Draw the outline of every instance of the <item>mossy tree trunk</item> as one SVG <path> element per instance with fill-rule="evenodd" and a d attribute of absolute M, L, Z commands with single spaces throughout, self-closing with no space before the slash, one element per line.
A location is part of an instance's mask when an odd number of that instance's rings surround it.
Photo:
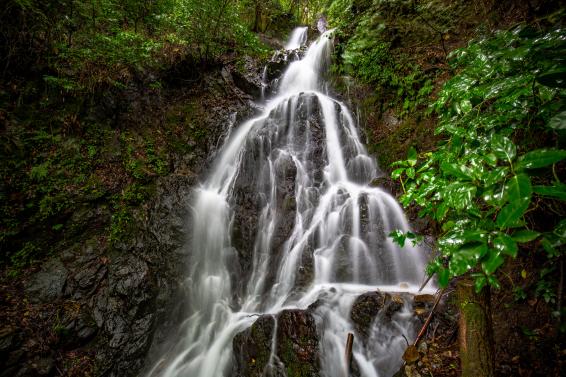
<path fill-rule="evenodd" d="M 490 303 L 490 296 L 489 287 L 485 287 L 478 295 L 475 291 L 473 280 L 469 278 L 464 278 L 457 283 L 457 292 L 458 306 L 460 311 L 459 326 L 459 337 L 462 377 L 494 377 L 494 347 Z"/>

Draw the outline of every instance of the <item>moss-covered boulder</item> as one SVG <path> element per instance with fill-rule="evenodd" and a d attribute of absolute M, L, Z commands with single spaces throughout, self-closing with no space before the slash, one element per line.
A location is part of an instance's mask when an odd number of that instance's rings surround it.
<path fill-rule="evenodd" d="M 284 310 L 275 316 L 267 315 L 260 316 L 251 327 L 236 335 L 233 341 L 233 345 L 235 360 L 233 375 L 239 377 L 282 376 L 292 377 L 319 376 L 319 357 L 318 346 L 319 342 L 314 318 L 309 311 L 299 310 Z M 275 343 L 275 350 L 271 349 Z"/>

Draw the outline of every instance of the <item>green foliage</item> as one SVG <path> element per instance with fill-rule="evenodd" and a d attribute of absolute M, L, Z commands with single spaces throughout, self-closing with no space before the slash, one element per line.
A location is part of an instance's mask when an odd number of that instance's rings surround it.
<path fill-rule="evenodd" d="M 428 274 L 438 274 L 440 285 L 445 286 L 451 278 L 472 271 L 478 292 L 487 284 L 497 287 L 498 283 L 495 273 L 504 263 L 506 258 L 515 258 L 520 250 L 518 244 L 538 240 L 550 259 L 561 255 L 560 248 L 566 241 L 566 222 L 562 221 L 551 232 L 535 230 L 525 217 L 540 200 L 555 199 L 566 200 L 565 184 L 561 183 L 556 172 L 559 163 L 566 158 L 566 150 L 558 148 L 560 115 L 566 107 L 562 85 L 564 73 L 557 73 L 566 55 L 565 31 L 558 30 L 540 36 L 529 28 L 517 28 L 511 31 L 499 32 L 493 37 L 474 42 L 453 54 L 453 66 L 459 73 L 446 83 L 433 107 L 440 117 L 436 132 L 445 138 L 435 151 L 417 154 L 415 150 L 410 150 L 408 159 L 394 164 L 393 177 L 402 181 L 404 192 L 400 199 L 403 205 L 417 204 L 421 209 L 418 215 L 436 220 L 442 226 L 442 233 L 438 239 L 439 256 L 429 265 Z"/>
<path fill-rule="evenodd" d="M 422 107 L 426 104 L 433 88 L 431 77 L 424 73 L 417 63 L 411 60 L 407 54 L 397 49 L 393 46 L 395 39 L 391 34 L 391 24 L 395 22 L 395 15 L 403 8 L 402 18 L 413 12 L 401 1 L 388 2 L 379 0 L 334 0 L 328 9 L 328 15 L 333 27 L 338 27 L 338 36 L 346 41 L 338 47 L 338 66 L 334 68 L 340 73 L 344 73 L 356 77 L 359 81 L 376 87 L 376 91 L 383 97 L 387 96 L 391 101 L 390 105 L 398 107 L 400 115 L 406 115 Z"/>

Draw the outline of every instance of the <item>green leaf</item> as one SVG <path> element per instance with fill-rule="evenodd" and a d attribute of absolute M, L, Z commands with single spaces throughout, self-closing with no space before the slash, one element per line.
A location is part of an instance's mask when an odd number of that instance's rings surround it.
<path fill-rule="evenodd" d="M 486 255 L 488 251 L 488 247 L 485 243 L 481 244 L 474 243 L 476 244 L 468 244 L 463 246 L 453 253 L 450 262 L 450 268 L 453 275 L 461 275 L 465 273 L 471 269 L 477 264 L 480 259 Z"/>
<path fill-rule="evenodd" d="M 445 200 L 450 207 L 460 210 L 461 209 L 467 209 L 473 207 L 473 201 L 476 195 L 477 187 L 470 184 L 457 181 L 448 185 L 444 188 L 443 193 Z"/>
<path fill-rule="evenodd" d="M 391 174 L 391 177 L 394 179 L 399 179 L 404 171 L 405 171 L 405 168 L 397 168 L 399 169 L 395 169 Z"/>
<path fill-rule="evenodd" d="M 557 198 L 561 200 L 566 201 L 566 184 L 558 183 L 552 186 L 534 186 L 533 191 L 537 194 L 542 196 L 551 197 Z"/>
<path fill-rule="evenodd" d="M 463 100 L 460 104 L 460 108 L 462 112 L 467 113 L 472 110 L 472 104 L 469 100 L 465 99 L 467 100 Z"/>
<path fill-rule="evenodd" d="M 493 244 L 495 249 L 514 258 L 516 258 L 518 252 L 518 248 L 516 243 L 513 238 L 506 234 L 501 233 L 494 239 Z"/>
<path fill-rule="evenodd" d="M 507 186 L 507 190 L 509 201 L 512 202 L 524 200 L 529 200 L 532 195 L 532 188 L 530 178 L 527 174 L 518 174 L 510 179 Z"/>
<path fill-rule="evenodd" d="M 549 255 L 550 258 L 558 257 L 560 254 L 548 237 L 544 237 L 541 241 L 542 246 Z"/>
<path fill-rule="evenodd" d="M 502 228 L 506 227 L 510 227 L 518 220 L 523 216 L 524 212 L 528 209 L 530 202 L 530 198 L 528 198 L 508 203 L 499 213 L 496 220 L 497 225 Z"/>
<path fill-rule="evenodd" d="M 516 147 L 510 139 L 504 136 L 503 136 L 497 134 L 493 136 L 491 146 L 493 154 L 499 159 L 503 159 L 508 161 L 512 161 L 516 154 Z"/>
<path fill-rule="evenodd" d="M 566 129 L 566 111 L 562 111 L 554 116 L 554 117 L 549 120 L 548 127 L 549 127 L 556 130 L 562 130 Z"/>
<path fill-rule="evenodd" d="M 445 268 L 440 268 L 438 272 L 437 271 L 438 281 L 440 287 L 445 287 L 448 285 L 449 279 L 449 270 Z"/>
<path fill-rule="evenodd" d="M 413 179 L 415 176 L 415 169 L 411 167 L 412 168 L 407 168 L 405 174 L 406 172 L 407 177 Z"/>
<path fill-rule="evenodd" d="M 507 191 L 509 202 L 499 213 L 496 220 L 496 224 L 500 227 L 510 227 L 520 219 L 529 206 L 532 194 L 532 188 L 529 176 L 525 174 L 519 174 L 510 179 L 507 185 Z"/>
<path fill-rule="evenodd" d="M 415 166 L 417 161 L 417 153 L 415 148 L 414 147 L 410 147 L 408 152 L 408 156 L 407 160 L 410 166 Z"/>
<path fill-rule="evenodd" d="M 474 285 L 476 293 L 479 293 L 485 287 L 487 283 L 487 279 L 485 275 L 483 274 L 478 274 L 474 281 Z"/>
<path fill-rule="evenodd" d="M 528 230 L 524 229 L 526 230 L 521 230 L 514 232 L 511 236 L 511 237 L 515 242 L 522 243 L 526 243 L 534 240 L 540 236 L 540 233 L 535 231 Z"/>
<path fill-rule="evenodd" d="M 482 264 L 482 270 L 488 275 L 490 275 L 496 271 L 498 267 L 502 265 L 504 261 L 503 257 L 501 256 L 499 251 L 494 249 L 490 249 L 488 253 L 488 257 Z"/>
<path fill-rule="evenodd" d="M 501 286 L 496 276 L 495 275 L 491 275 L 487 277 L 487 278 L 489 285 L 490 285 L 496 289 L 500 289 L 501 287 Z"/>
<path fill-rule="evenodd" d="M 544 167 L 555 163 L 560 161 L 566 157 L 566 150 L 552 149 L 539 149 L 527 153 L 519 158 L 516 167 L 517 170 L 524 169 L 532 169 Z"/>
<path fill-rule="evenodd" d="M 456 177 L 465 180 L 472 180 L 472 177 L 466 174 L 461 168 L 458 164 L 453 163 L 449 163 L 445 161 L 444 160 L 441 164 L 441 168 L 446 174 L 455 176 Z"/>

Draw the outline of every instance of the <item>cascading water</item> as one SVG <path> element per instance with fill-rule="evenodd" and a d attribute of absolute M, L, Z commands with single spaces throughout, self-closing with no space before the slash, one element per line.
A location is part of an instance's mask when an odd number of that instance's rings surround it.
<path fill-rule="evenodd" d="M 312 44 L 302 59 L 291 63 L 279 83 L 278 94 L 266 104 L 262 115 L 235 128 L 220 152 L 212 173 L 196 193 L 190 265 L 187 281 L 189 315 L 180 328 L 178 344 L 150 371 L 149 376 L 194 377 L 229 376 L 233 362 L 232 342 L 236 334 L 249 327 L 262 314 L 276 315 L 284 309 L 304 309 L 317 302 L 315 313 L 320 342 L 321 376 L 344 377 L 346 369 L 344 355 L 346 334 L 355 330 L 350 318 L 350 312 L 357 295 L 377 290 L 398 292 L 415 290 L 423 278 L 425 258 L 422 252 L 410 246 L 400 249 L 386 235 L 394 229 L 409 230 L 402 211 L 391 195 L 369 184 L 378 173 L 375 161 L 367 155 L 350 112 L 345 105 L 322 92 L 322 74 L 329 64 L 332 43 L 332 31 L 328 31 Z M 414 337 L 410 304 L 405 303 L 404 309 L 393 315 L 387 323 L 377 320 L 372 324 L 369 342 L 354 342 L 353 356 L 362 377 L 391 376 L 400 365 L 406 338 Z M 263 375 L 276 375 L 276 329 L 273 334 L 269 364 Z M 287 48 L 296 48 L 306 42 L 306 27 L 293 32 Z"/>

